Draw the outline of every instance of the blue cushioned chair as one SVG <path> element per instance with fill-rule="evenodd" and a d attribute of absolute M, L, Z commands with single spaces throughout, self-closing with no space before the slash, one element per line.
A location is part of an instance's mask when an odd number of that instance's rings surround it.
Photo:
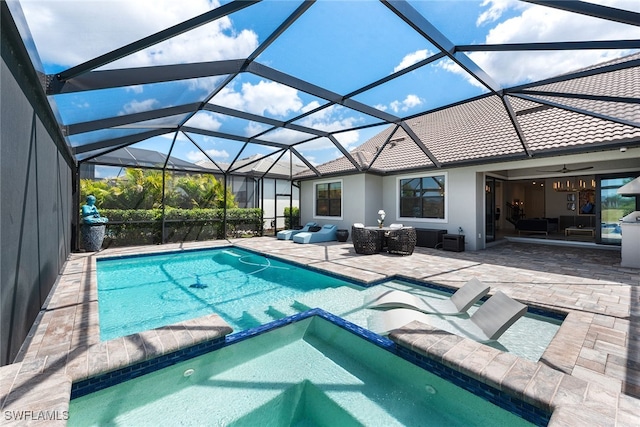
<path fill-rule="evenodd" d="M 299 233 L 293 236 L 293 241 L 297 243 L 316 243 L 330 241 L 337 241 L 337 228 L 335 225 L 325 224 L 319 231 L 315 232 L 307 232 Z"/>
<path fill-rule="evenodd" d="M 293 236 L 301 232 L 308 232 L 310 227 L 313 227 L 319 225 L 315 222 L 309 222 L 305 224 L 305 225 L 302 229 L 296 230 L 292 229 L 279 231 L 277 234 L 277 239 L 284 240 L 290 240 L 294 237 Z"/>

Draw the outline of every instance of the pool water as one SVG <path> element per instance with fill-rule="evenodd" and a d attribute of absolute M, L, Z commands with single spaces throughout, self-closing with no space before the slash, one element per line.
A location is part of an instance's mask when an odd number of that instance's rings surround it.
<path fill-rule="evenodd" d="M 98 266 L 99 311 L 101 339 L 107 340 L 217 312 L 237 332 L 253 328 L 313 308 L 320 308 L 366 329 L 368 317 L 377 311 L 363 306 L 365 297 L 392 289 L 407 291 L 425 298 L 442 299 L 451 297 L 449 293 L 399 280 L 392 280 L 367 288 L 357 286 L 343 280 L 235 248 L 211 249 L 158 255 L 100 260 Z M 560 327 L 562 321 L 528 313 L 513 325 L 496 341 L 488 345 L 535 362 L 539 360 Z M 432 316 L 434 326 L 452 333 L 457 332 L 446 323 L 446 317 Z M 469 310 L 470 315 L 480 306 L 476 305 Z"/>
<path fill-rule="evenodd" d="M 353 285 L 343 280 L 235 248 L 220 248 L 208 250 L 188 251 L 176 253 L 98 260 L 97 267 L 99 313 L 101 339 L 104 341 L 210 314 L 217 313 L 236 331 L 247 329 L 265 323 L 264 318 L 256 318 L 251 312 L 259 313 L 269 306 L 270 302 L 288 300 L 293 304 L 296 297 L 314 291 Z M 297 305 L 286 313 L 280 313 L 280 317 L 310 308 Z"/>
<path fill-rule="evenodd" d="M 193 425 L 246 426 L 359 426 L 363 425 L 380 426 L 434 425 L 441 426 L 529 426 L 529 422 L 457 386 L 406 361 L 352 333 L 318 316 L 313 316 L 175 365 L 72 400 L 69 409 L 68 426 L 91 426 L 106 425 L 121 426 Z"/>

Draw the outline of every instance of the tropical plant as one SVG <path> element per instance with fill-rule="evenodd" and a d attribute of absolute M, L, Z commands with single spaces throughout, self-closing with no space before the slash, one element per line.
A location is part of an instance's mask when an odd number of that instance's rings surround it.
<path fill-rule="evenodd" d="M 298 207 L 285 207 L 284 209 L 285 225 L 285 229 L 291 229 L 300 226 L 300 215 Z"/>

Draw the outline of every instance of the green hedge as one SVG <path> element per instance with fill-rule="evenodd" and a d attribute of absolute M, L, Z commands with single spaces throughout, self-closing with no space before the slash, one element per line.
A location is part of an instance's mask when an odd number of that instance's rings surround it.
<path fill-rule="evenodd" d="M 123 246 L 157 244 L 162 243 L 162 209 L 138 210 L 100 209 L 101 215 L 109 218 L 104 246 Z M 201 241 L 225 238 L 223 228 L 224 209 L 189 209 L 167 208 L 165 212 L 165 242 Z M 234 208 L 227 210 L 227 237 L 237 237 L 262 236 L 262 209 L 246 209 Z"/>
<path fill-rule="evenodd" d="M 284 209 L 285 229 L 293 229 L 297 227 L 301 226 L 300 221 L 300 215 L 298 207 L 285 207 Z"/>

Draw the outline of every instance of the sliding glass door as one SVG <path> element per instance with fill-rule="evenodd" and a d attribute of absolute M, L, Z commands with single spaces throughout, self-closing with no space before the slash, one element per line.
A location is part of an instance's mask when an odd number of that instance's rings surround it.
<path fill-rule="evenodd" d="M 485 230 L 486 242 L 492 242 L 496 240 L 496 226 L 499 219 L 499 208 L 496 209 L 496 179 L 491 177 L 486 177 L 485 184 Z"/>
<path fill-rule="evenodd" d="M 637 196 L 628 197 L 617 194 L 618 188 L 634 179 L 639 174 L 631 174 L 611 176 L 602 176 L 599 180 L 599 189 L 598 198 L 596 202 L 599 206 L 600 218 L 599 243 L 621 245 L 621 238 L 620 219 L 632 212 L 639 209 L 638 205 L 639 199 Z"/>

